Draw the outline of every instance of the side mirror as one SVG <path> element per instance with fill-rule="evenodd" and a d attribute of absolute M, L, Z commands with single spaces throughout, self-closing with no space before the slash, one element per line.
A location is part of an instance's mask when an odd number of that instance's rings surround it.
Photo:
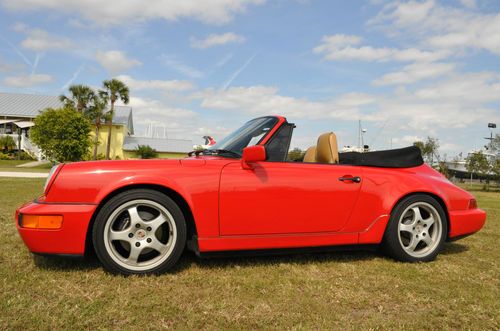
<path fill-rule="evenodd" d="M 253 168 L 250 163 L 254 162 L 265 161 L 266 159 L 266 151 L 264 146 L 258 145 L 253 146 L 247 147 L 243 149 L 243 153 L 241 161 L 243 170 L 244 169 L 253 169 Z"/>

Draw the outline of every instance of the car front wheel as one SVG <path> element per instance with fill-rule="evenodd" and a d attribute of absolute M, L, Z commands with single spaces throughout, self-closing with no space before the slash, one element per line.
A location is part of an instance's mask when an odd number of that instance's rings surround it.
<path fill-rule="evenodd" d="M 384 237 L 383 245 L 386 252 L 395 259 L 406 262 L 425 262 L 434 260 L 442 247 L 447 234 L 447 224 L 445 212 L 439 203 L 433 198 L 427 195 L 419 194 L 404 198 L 394 209 L 391 215 Z"/>
<path fill-rule="evenodd" d="M 128 274 L 138 274 L 161 273 L 167 271 L 177 262 L 183 251 L 186 240 L 186 225 L 183 213 L 174 201 L 167 196 L 157 191 L 145 189 L 135 189 L 120 193 L 108 201 L 97 215 L 93 230 L 93 242 L 98 258 L 107 270 L 113 273 Z"/>

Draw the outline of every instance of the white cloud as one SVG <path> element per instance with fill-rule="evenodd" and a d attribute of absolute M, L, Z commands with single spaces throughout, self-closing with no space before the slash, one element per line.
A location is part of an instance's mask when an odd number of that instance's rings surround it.
<path fill-rule="evenodd" d="M 116 50 L 111 51 L 97 51 L 96 56 L 96 61 L 102 66 L 109 72 L 113 74 L 119 73 L 127 70 L 133 67 L 141 65 L 143 63 L 135 59 L 128 58 L 124 52 Z"/>
<path fill-rule="evenodd" d="M 22 31 L 27 33 L 27 37 L 20 43 L 24 48 L 39 52 L 57 50 L 70 50 L 74 45 L 72 41 L 68 38 L 60 37 L 52 35 L 45 31 L 40 29 L 35 29 L 29 30 L 26 26 L 22 25 L 16 24 L 15 29 Z"/>
<path fill-rule="evenodd" d="M 175 21 L 184 18 L 190 18 L 210 24 L 225 24 L 232 20 L 234 15 L 245 12 L 250 5 L 259 5 L 265 2 L 264 0 L 226 0 L 210 1 L 188 0 L 150 0 L 146 3 L 141 0 L 110 0 L 106 1 L 96 0 L 88 0 L 84 1 L 76 0 L 2 0 L 3 6 L 10 10 L 19 11 L 47 10 L 51 12 L 60 12 L 66 14 L 77 14 L 86 20 L 94 22 L 100 25 L 125 25 L 131 22 L 140 22 L 157 19 L 164 19 L 170 21 Z"/>
<path fill-rule="evenodd" d="M 189 77 L 193 79 L 200 78 L 204 76 L 203 72 L 186 64 L 179 60 L 175 56 L 163 54 L 160 58 L 162 62 L 165 66 L 178 73 Z"/>
<path fill-rule="evenodd" d="M 360 116 L 360 107 L 371 103 L 376 100 L 367 94 L 359 93 L 350 93 L 339 96 L 335 100 L 323 101 L 314 101 L 304 98 L 297 98 L 280 95 L 277 87 L 269 86 L 251 86 L 249 87 L 233 87 L 223 90 L 207 89 L 197 94 L 203 108 L 218 110 L 235 111 L 242 113 L 246 113 L 250 116 L 259 116 L 273 114 L 279 114 L 295 118 L 307 118 L 311 119 L 332 118 L 347 120 Z M 371 119 L 369 115 L 365 117 Z"/>
<path fill-rule="evenodd" d="M 476 8 L 477 6 L 476 0 L 460 0 L 461 4 L 466 7 L 469 8 Z"/>
<path fill-rule="evenodd" d="M 313 49 L 314 53 L 323 55 L 325 60 L 348 60 L 377 61 L 381 62 L 388 61 L 399 61 L 403 62 L 418 61 L 435 61 L 446 57 L 447 53 L 443 51 L 438 52 L 424 51 L 414 48 L 409 48 L 403 49 L 382 47 L 362 46 L 358 46 L 362 40 L 360 36 L 336 34 L 338 35 L 323 36 L 321 44 Z"/>
<path fill-rule="evenodd" d="M 120 75 L 115 77 L 128 85 L 132 90 L 150 90 L 173 91 L 183 91 L 191 89 L 194 87 L 192 83 L 188 81 L 182 80 L 139 80 L 127 75 Z"/>
<path fill-rule="evenodd" d="M 422 62 L 420 63 L 413 63 L 402 68 L 402 70 L 386 74 L 372 83 L 375 85 L 385 85 L 408 84 L 414 83 L 421 80 L 439 77 L 451 73 L 455 68 L 455 64 L 449 63 L 430 63 Z"/>
<path fill-rule="evenodd" d="M 52 76 L 47 74 L 30 74 L 32 75 L 9 76 L 4 79 L 4 84 L 11 87 L 24 88 L 33 86 L 40 85 L 53 82 L 54 80 Z"/>
<path fill-rule="evenodd" d="M 469 9 L 475 1 L 463 1 L 464 7 L 453 7 L 440 4 L 434 1 L 416 2 L 417 1 L 403 2 L 398 1 L 386 4 L 378 15 L 368 23 L 369 26 L 381 29 L 391 36 L 396 35 L 410 35 L 416 38 L 425 47 L 436 49 L 452 51 L 456 54 L 468 49 L 483 49 L 495 54 L 500 54 L 500 14 L 493 13 L 486 14 Z"/>
<path fill-rule="evenodd" d="M 230 43 L 242 43 L 245 41 L 245 37 L 236 34 L 232 32 L 221 34 L 211 34 L 204 39 L 199 39 L 192 37 L 190 41 L 191 47 L 200 49 L 204 49 L 215 46 L 224 45 Z"/>
<path fill-rule="evenodd" d="M 0 73 L 5 73 L 21 69 L 25 68 L 24 67 L 24 66 L 20 64 L 13 64 L 5 62 L 0 56 Z"/>

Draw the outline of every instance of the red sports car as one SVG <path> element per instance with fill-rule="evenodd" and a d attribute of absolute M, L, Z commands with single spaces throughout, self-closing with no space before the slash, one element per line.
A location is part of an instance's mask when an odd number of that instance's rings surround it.
<path fill-rule="evenodd" d="M 16 213 L 16 224 L 22 238 L 32 253 L 48 254 L 81 255 L 93 249 L 106 269 L 114 273 L 131 274 L 160 273 L 169 270 L 177 261 L 186 247 L 200 255 L 224 251 L 247 251 L 349 245 L 381 244 L 386 253 L 399 261 L 433 261 L 446 240 L 457 239 L 481 230 L 487 214 L 478 208 L 473 196 L 449 182 L 445 177 L 424 163 L 417 147 L 362 153 L 338 153 L 335 134 L 329 133 L 320 135 L 315 146 L 308 149 L 302 161 L 291 161 L 287 159 L 290 142 L 295 125 L 280 116 L 268 116 L 253 119 L 212 147 L 196 152 L 184 159 L 168 159 L 88 162 L 60 164 L 53 168 L 47 180 L 43 196 L 19 208 Z"/>

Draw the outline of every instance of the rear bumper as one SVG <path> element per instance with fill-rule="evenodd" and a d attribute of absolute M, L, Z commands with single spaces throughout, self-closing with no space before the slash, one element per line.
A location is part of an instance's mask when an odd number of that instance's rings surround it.
<path fill-rule="evenodd" d="M 33 202 L 20 207 L 15 213 L 16 226 L 22 239 L 30 251 L 34 253 L 45 254 L 60 254 L 83 255 L 85 251 L 86 236 L 89 223 L 97 206 L 85 204 L 44 204 Z M 19 214 L 28 215 L 63 215 L 63 220 L 62 227 L 56 230 L 44 229 L 29 229 L 20 227 L 18 222 Z"/>
<path fill-rule="evenodd" d="M 457 238 L 469 235 L 474 233 L 478 231 L 482 228 L 485 223 L 486 219 L 486 212 L 480 209 L 469 209 L 471 210 L 457 211 L 450 212 L 450 222 L 449 237 L 450 239 Z"/>

